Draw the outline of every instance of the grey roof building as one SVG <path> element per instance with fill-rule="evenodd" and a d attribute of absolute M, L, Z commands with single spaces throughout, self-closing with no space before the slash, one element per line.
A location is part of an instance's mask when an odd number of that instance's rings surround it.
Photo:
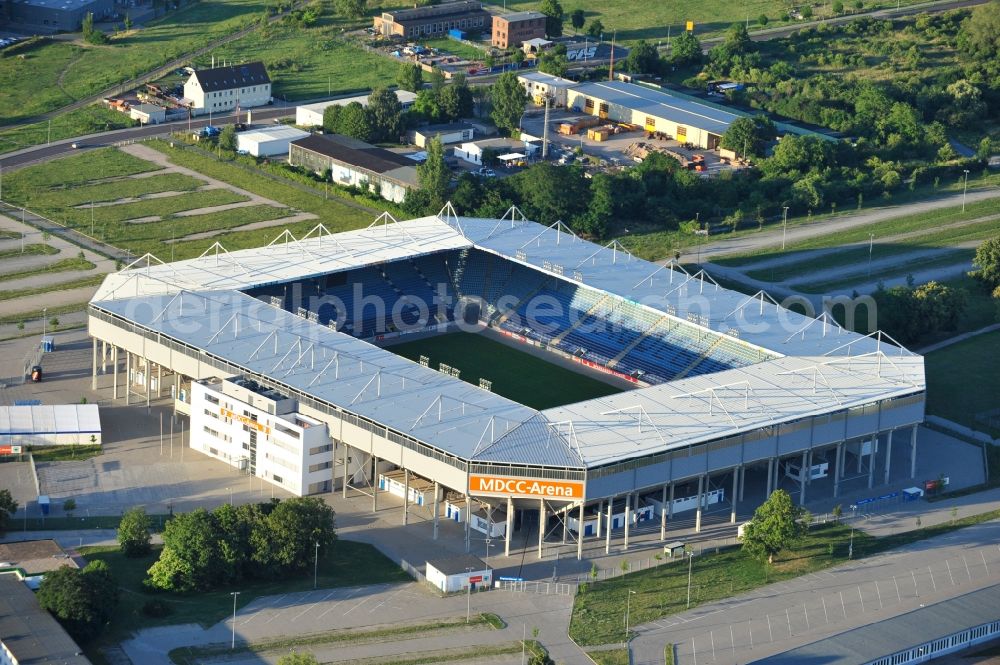
<path fill-rule="evenodd" d="M 44 663 L 58 663 L 62 665 L 90 665 L 89 659 L 85 657 L 79 647 L 53 617 L 47 612 L 41 609 L 35 595 L 14 573 L 0 574 L 0 642 L 6 652 L 10 654 L 18 665 L 40 665 Z M 5 662 L 4 654 L 0 654 L 0 661 Z"/>
<path fill-rule="evenodd" d="M 15 0 L 10 4 L 11 22 L 39 27 L 52 32 L 71 32 L 79 30 L 83 19 L 89 13 L 93 13 L 95 20 L 99 21 L 114 13 L 114 0 Z"/>

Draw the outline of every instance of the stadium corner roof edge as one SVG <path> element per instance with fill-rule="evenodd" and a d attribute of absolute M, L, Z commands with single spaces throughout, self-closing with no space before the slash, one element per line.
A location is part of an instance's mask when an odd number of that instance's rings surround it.
<path fill-rule="evenodd" d="M 591 468 L 867 404 L 924 393 L 923 358 L 897 345 L 881 333 L 862 335 L 842 329 L 828 314 L 814 319 L 785 309 L 763 292 L 750 296 L 721 287 L 704 271 L 693 274 L 676 265 L 658 265 L 632 256 L 616 242 L 603 246 L 579 238 L 560 222 L 549 226 L 527 220 L 514 207 L 503 220 L 455 216 L 450 204 L 438 215 L 398 222 L 385 212 L 369 228 L 333 234 L 320 224 L 300 239 L 286 231 L 267 246 L 230 252 L 218 242 L 198 258 L 166 264 L 149 254 L 107 277 L 90 303 L 91 331 L 98 320 L 169 344 L 214 364 L 220 373 L 246 373 L 264 377 L 292 392 L 371 419 L 465 460 L 566 468 Z M 478 249 L 558 279 L 624 299 L 655 314 L 740 343 L 757 353 L 757 363 L 538 411 L 252 297 L 243 291 L 448 251 Z M 336 358 L 338 377 L 327 376 Z"/>

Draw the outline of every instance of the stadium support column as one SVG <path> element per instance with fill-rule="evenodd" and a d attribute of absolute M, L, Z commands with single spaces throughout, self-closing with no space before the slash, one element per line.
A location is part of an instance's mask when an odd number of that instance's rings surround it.
<path fill-rule="evenodd" d="M 582 561 L 583 541 L 584 533 L 585 529 L 584 524 L 585 515 L 584 514 L 585 500 L 581 500 L 579 507 L 578 518 L 577 541 L 577 559 Z"/>
<path fill-rule="evenodd" d="M 673 520 L 673 510 L 675 491 L 675 486 L 672 482 L 669 489 L 668 502 L 667 517 L 668 521 Z"/>
<path fill-rule="evenodd" d="M 918 425 L 914 424 L 912 428 L 911 435 L 911 444 L 910 477 L 912 479 L 916 477 L 917 449 L 917 439 Z"/>
<path fill-rule="evenodd" d="M 132 363 L 131 363 L 132 355 L 130 351 L 126 351 L 126 363 L 124 381 L 124 391 L 125 405 L 128 406 L 130 401 L 130 379 Z"/>
<path fill-rule="evenodd" d="M 733 473 L 733 486 L 731 500 L 731 511 L 730 522 L 735 525 L 737 516 L 736 509 L 737 498 L 739 489 L 739 476 L 741 467 L 735 467 Z"/>
<path fill-rule="evenodd" d="M 703 493 L 705 476 L 700 475 L 698 479 L 697 501 L 695 527 L 695 533 L 701 533 L 701 528 L 702 514 L 704 498 Z"/>
<path fill-rule="evenodd" d="M 113 364 L 113 400 L 118 400 L 118 371 L 119 367 L 118 350 L 117 346 L 112 346 Z"/>
<path fill-rule="evenodd" d="M 372 489 L 373 507 L 373 512 L 377 512 L 377 497 L 378 491 L 377 468 L 377 459 L 373 454 L 371 457 L 372 467 L 370 484 Z"/>
<path fill-rule="evenodd" d="M 510 545 L 512 536 L 514 512 L 512 498 L 508 496 L 507 500 L 506 517 L 506 524 L 504 550 L 505 557 L 510 557 Z"/>
<path fill-rule="evenodd" d="M 596 536 L 599 540 L 602 536 L 602 531 L 603 513 L 604 501 L 602 500 L 598 502 L 596 516 Z"/>
<path fill-rule="evenodd" d="M 627 551 L 629 544 L 629 539 L 631 516 L 632 494 L 628 493 L 625 498 L 624 517 L 624 540 L 623 549 Z"/>
<path fill-rule="evenodd" d="M 739 490 L 738 499 L 741 503 L 744 499 L 745 483 L 746 465 L 741 465 L 740 469 Z"/>
<path fill-rule="evenodd" d="M 800 493 L 799 506 L 805 506 L 807 478 L 810 476 L 809 461 L 809 455 L 808 451 L 804 451 L 802 454 L 799 477 Z"/>
<path fill-rule="evenodd" d="M 568 532 L 568 521 L 571 507 L 567 505 L 563 510 L 562 520 L 562 539 L 561 543 L 566 544 Z"/>
<path fill-rule="evenodd" d="M 144 358 L 144 384 L 147 410 L 149 409 L 150 405 L 151 379 L 150 362 L 148 358 Z"/>
<path fill-rule="evenodd" d="M 98 346 L 96 338 L 92 338 L 92 382 L 91 389 L 96 391 L 97 387 L 97 346 Z"/>
<path fill-rule="evenodd" d="M 543 556 L 543 543 L 545 534 L 546 518 L 546 511 L 544 499 L 540 499 L 539 508 L 539 522 L 538 545 L 538 557 L 540 560 Z"/>
<path fill-rule="evenodd" d="M 471 551 L 471 510 L 472 508 L 470 495 L 465 494 L 465 525 L 465 552 L 467 553 Z"/>
<path fill-rule="evenodd" d="M 887 435 L 887 440 L 885 462 L 884 478 L 883 483 L 885 485 L 889 484 L 890 478 L 892 443 L 894 430 L 890 429 Z"/>
<path fill-rule="evenodd" d="M 408 525 L 408 508 L 410 500 L 409 499 L 409 473 L 408 469 L 404 469 L 404 492 L 403 515 L 403 524 Z"/>
<path fill-rule="evenodd" d="M 661 512 L 660 539 L 661 542 L 665 540 L 666 536 L 667 510 L 667 498 L 668 486 L 664 484 L 661 494 Z"/>
<path fill-rule="evenodd" d="M 608 498 L 607 517 L 605 528 L 606 531 L 605 536 L 605 553 L 610 554 L 610 545 L 613 522 L 613 507 L 614 495 Z"/>
<path fill-rule="evenodd" d="M 347 493 L 349 473 L 349 446 L 344 442 L 340 442 L 343 449 L 343 474 L 342 493 L 342 497 L 346 499 Z"/>
<path fill-rule="evenodd" d="M 162 366 L 159 364 L 157 364 L 157 398 L 160 398 L 162 395 Z"/>
<path fill-rule="evenodd" d="M 878 439 L 878 433 L 875 433 L 872 438 L 868 464 L 868 489 L 872 489 L 874 485 L 874 476 L 875 458 Z"/>
<path fill-rule="evenodd" d="M 433 539 L 438 540 L 439 524 L 439 504 L 440 488 L 439 483 L 435 480 L 434 487 L 433 510 L 433 516 L 432 520 L 433 526 Z"/>
<path fill-rule="evenodd" d="M 835 468 L 833 488 L 833 498 L 837 498 L 839 495 L 840 487 L 840 480 L 842 477 L 842 470 L 844 455 L 843 442 L 839 442 L 836 447 L 835 458 Z"/>
<path fill-rule="evenodd" d="M 774 458 L 769 458 L 768 461 L 767 474 L 767 478 L 765 492 L 765 500 L 770 497 L 773 480 L 774 468 Z"/>
<path fill-rule="evenodd" d="M 101 345 L 101 375 L 106 374 L 107 352 L 107 342 L 102 340 Z"/>

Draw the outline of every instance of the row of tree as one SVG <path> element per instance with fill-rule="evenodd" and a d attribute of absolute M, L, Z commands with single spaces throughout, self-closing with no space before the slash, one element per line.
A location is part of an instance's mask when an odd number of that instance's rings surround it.
<path fill-rule="evenodd" d="M 167 523 L 163 533 L 164 546 L 158 559 L 148 571 L 147 587 L 180 592 L 201 591 L 228 585 L 245 578 L 273 578 L 306 568 L 319 552 L 326 552 L 335 540 L 334 511 L 320 499 L 308 497 L 239 506 L 224 505 L 212 511 L 201 509 L 176 516 Z"/>

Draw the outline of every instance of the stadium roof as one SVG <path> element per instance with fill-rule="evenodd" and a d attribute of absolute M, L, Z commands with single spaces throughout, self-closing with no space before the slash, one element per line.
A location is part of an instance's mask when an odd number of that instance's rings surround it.
<path fill-rule="evenodd" d="M 395 222 L 383 214 L 380 225 L 330 236 L 319 227 L 303 241 L 285 233 L 269 246 L 229 253 L 217 245 L 200 258 L 164 265 L 149 256 L 107 278 L 92 302 L 97 308 L 173 338 L 218 359 L 376 421 L 464 459 L 579 468 L 643 455 L 923 390 L 923 358 L 884 341 L 881 335 L 863 336 L 843 330 L 828 318 L 814 319 L 782 309 L 762 293 L 754 298 L 719 287 L 705 274 L 694 275 L 638 259 L 613 244 L 604 248 L 574 236 L 558 223 L 548 228 L 532 222 L 443 216 Z M 767 360 L 749 366 L 680 380 L 540 412 L 255 299 L 238 290 L 311 277 L 414 256 L 475 246 L 559 277 L 629 299 L 662 315 L 735 337 L 766 351 Z"/>
<path fill-rule="evenodd" d="M 1000 586 L 995 585 L 954 598 L 949 599 L 888 619 L 856 628 L 789 651 L 753 661 L 757 665 L 792 665 L 802 663 L 822 663 L 826 665 L 857 665 L 874 661 L 907 649 L 959 633 L 972 627 L 1000 619 L 1000 606 L 997 601 Z"/>

